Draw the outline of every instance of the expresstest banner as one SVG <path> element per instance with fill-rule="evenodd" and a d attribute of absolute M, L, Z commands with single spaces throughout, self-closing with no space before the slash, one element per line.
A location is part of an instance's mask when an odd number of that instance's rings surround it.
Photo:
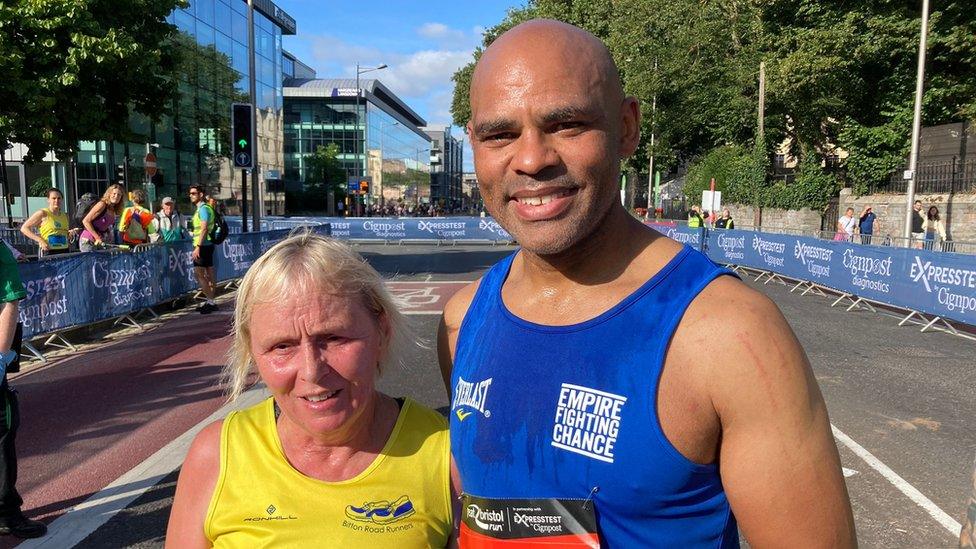
<path fill-rule="evenodd" d="M 803 280 L 871 300 L 976 325 L 976 256 L 905 248 L 864 245 L 841 241 L 829 241 L 806 237 L 738 230 L 708 230 L 705 236 L 703 251 L 716 262 L 739 265 L 765 270 L 799 280 Z"/>
<path fill-rule="evenodd" d="M 27 295 L 20 303 L 20 321 L 24 324 L 24 338 L 125 315 L 190 292 L 198 287 L 193 273 L 191 241 L 158 244 L 140 252 L 95 252 L 18 265 Z M 289 229 L 272 231 L 231 235 L 215 249 L 215 270 L 218 281 L 240 278 L 261 254 L 289 234 Z M 316 233 L 329 234 L 329 224 L 314 227 Z"/>
<path fill-rule="evenodd" d="M 331 224 L 333 237 L 344 239 L 395 241 L 402 240 L 484 240 L 506 242 L 514 240 L 512 236 L 490 217 L 444 217 L 440 218 L 408 217 L 399 218 L 379 217 L 353 218 L 318 217 L 296 217 L 292 218 L 269 218 L 261 221 L 262 227 L 270 229 L 282 229 L 324 223 Z M 227 218 L 232 227 L 232 232 L 239 232 L 240 220 Z"/>

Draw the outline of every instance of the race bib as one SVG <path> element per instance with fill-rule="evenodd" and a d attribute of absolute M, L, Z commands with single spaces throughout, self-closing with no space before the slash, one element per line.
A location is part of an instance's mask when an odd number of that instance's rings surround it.
<path fill-rule="evenodd" d="M 539 548 L 566 547 L 571 548 L 600 548 L 592 499 L 490 499 L 464 494 L 462 498 L 462 519 L 460 527 L 460 547 L 467 549 L 489 549 L 498 547 Z"/>
<path fill-rule="evenodd" d="M 67 239 L 65 235 L 52 234 L 47 237 L 47 242 L 50 248 L 66 248 L 68 245 Z"/>

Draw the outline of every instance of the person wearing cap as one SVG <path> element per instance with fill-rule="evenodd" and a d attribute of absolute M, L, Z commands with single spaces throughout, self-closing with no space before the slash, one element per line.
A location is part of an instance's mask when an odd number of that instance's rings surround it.
<path fill-rule="evenodd" d="M 862 244 L 871 244 L 877 216 L 873 211 L 872 206 L 865 206 L 860 215 L 858 227 L 861 235 L 861 240 Z"/>
<path fill-rule="evenodd" d="M 171 242 L 188 239 L 189 235 L 186 228 L 186 221 L 183 215 L 177 211 L 175 202 L 172 197 L 167 196 L 162 199 L 161 206 L 161 210 L 155 213 L 158 231 L 152 240 L 155 242 Z"/>

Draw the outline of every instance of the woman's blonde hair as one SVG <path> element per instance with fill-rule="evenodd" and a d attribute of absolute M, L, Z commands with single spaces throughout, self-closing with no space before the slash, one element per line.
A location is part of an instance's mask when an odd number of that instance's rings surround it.
<path fill-rule="evenodd" d="M 106 208 L 112 210 L 116 216 L 120 216 L 124 208 L 126 193 L 124 187 L 119 184 L 113 184 L 108 186 L 101 199 L 106 205 Z M 116 189 L 120 191 L 121 198 L 117 204 L 112 204 L 110 200 L 110 195 L 112 191 Z"/>
<path fill-rule="evenodd" d="M 234 400 L 244 391 L 248 377 L 255 366 L 251 352 L 251 314 L 256 304 L 282 301 L 289 296 L 308 295 L 318 292 L 346 296 L 358 296 L 376 320 L 385 315 L 389 332 L 383 340 L 383 348 L 378 366 L 380 372 L 402 361 L 409 346 L 418 344 L 405 317 L 398 309 L 381 276 L 353 249 L 338 240 L 314 234 L 309 229 L 299 229 L 290 236 L 269 249 L 247 271 L 237 292 L 233 326 L 233 340 L 224 373 L 229 400 Z"/>

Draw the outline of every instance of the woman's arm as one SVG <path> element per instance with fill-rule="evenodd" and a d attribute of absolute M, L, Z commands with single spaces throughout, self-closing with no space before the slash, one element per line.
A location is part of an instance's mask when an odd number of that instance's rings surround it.
<path fill-rule="evenodd" d="M 85 216 L 82 221 L 82 224 L 89 233 L 95 236 L 95 243 L 101 243 L 101 234 L 94 228 L 93 221 L 96 219 L 104 212 L 107 206 L 104 201 L 99 200 L 94 204 L 89 212 Z"/>
<path fill-rule="evenodd" d="M 222 422 L 218 421 L 204 428 L 195 438 L 182 467 L 179 477 L 166 535 L 165 548 L 210 548 L 211 544 L 207 538 L 204 529 L 206 517 L 219 474 L 220 464 L 220 438 Z"/>
<path fill-rule="evenodd" d="M 45 216 L 45 211 L 42 209 L 37 211 L 33 214 L 21 225 L 20 230 L 22 234 L 34 241 L 37 242 L 41 249 L 45 250 L 49 249 L 48 243 L 38 235 L 34 233 L 33 229 L 39 227 Z"/>

